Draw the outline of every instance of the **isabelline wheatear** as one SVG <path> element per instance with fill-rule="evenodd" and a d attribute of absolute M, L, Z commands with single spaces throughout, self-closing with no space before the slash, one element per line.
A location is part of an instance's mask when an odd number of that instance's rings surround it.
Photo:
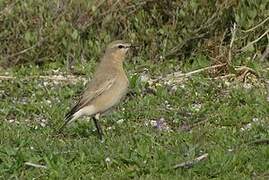
<path fill-rule="evenodd" d="M 125 42 L 121 40 L 117 40 L 109 44 L 107 47 L 99 65 L 98 65 L 93 77 L 89 82 L 87 87 L 74 107 L 66 114 L 65 118 L 65 122 L 60 130 L 67 124 L 74 121 L 83 116 L 88 116 L 92 117 L 98 132 L 99 137 L 102 139 L 103 134 L 102 129 L 98 121 L 101 114 L 108 110 L 112 107 L 119 103 L 122 98 L 127 94 L 128 88 L 129 83 L 127 77 L 123 68 L 123 62 L 126 56 L 128 50 L 132 47 L 130 43 Z"/>

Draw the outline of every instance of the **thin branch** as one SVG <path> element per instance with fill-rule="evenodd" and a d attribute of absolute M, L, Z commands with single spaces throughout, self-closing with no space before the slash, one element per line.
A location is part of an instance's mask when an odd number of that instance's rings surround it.
<path fill-rule="evenodd" d="M 263 61 L 268 57 L 269 53 L 269 36 L 267 33 L 267 39 L 268 43 L 266 48 L 264 52 L 260 57 L 260 61 Z"/>
<path fill-rule="evenodd" d="M 16 77 L 10 76 L 0 76 L 0 80 L 11 80 L 16 79 Z"/>
<path fill-rule="evenodd" d="M 22 50 L 18 52 L 7 56 L 6 59 L 7 59 L 20 55 L 25 53 L 39 46 L 41 46 L 42 43 L 47 40 L 48 37 L 41 37 L 39 41 L 37 42 L 32 46 Z"/>
<path fill-rule="evenodd" d="M 235 69 L 237 71 L 247 71 L 252 73 L 253 74 L 257 74 L 257 72 L 253 69 L 249 67 L 245 66 L 236 66 Z"/>
<path fill-rule="evenodd" d="M 269 20 L 269 17 L 268 17 L 260 23 L 254 27 L 247 30 L 244 30 L 242 31 L 246 33 L 254 30 L 265 23 L 265 22 Z"/>
<path fill-rule="evenodd" d="M 217 80 L 222 79 L 231 78 L 232 77 L 236 77 L 236 75 L 234 74 L 226 74 L 228 75 L 218 76 L 213 78 L 209 78 L 212 79 Z"/>
<path fill-rule="evenodd" d="M 29 162 L 25 162 L 24 164 L 28 166 L 34 167 L 37 168 L 42 168 L 47 169 L 47 166 L 42 165 Z"/>
<path fill-rule="evenodd" d="M 250 46 L 254 44 L 264 37 L 264 36 L 268 34 L 266 33 L 269 33 L 269 29 L 267 29 L 262 35 L 253 41 L 248 44 L 244 47 L 239 50 L 240 51 L 244 51 L 245 50 Z"/>
<path fill-rule="evenodd" d="M 196 74 L 204 71 L 213 69 L 227 65 L 225 64 L 227 63 L 223 63 L 221 64 L 215 65 L 203 68 L 192 71 L 184 74 L 185 77 L 188 77 L 194 74 Z"/>
<path fill-rule="evenodd" d="M 169 84 L 170 82 L 174 83 L 178 83 L 182 82 L 183 78 L 186 78 L 198 73 L 213 69 L 227 65 L 226 63 L 222 63 L 222 64 L 215 65 L 199 69 L 186 73 L 176 72 L 169 74 L 168 73 L 165 77 L 161 76 L 149 80 L 150 83 L 154 83 L 159 82 L 159 81 L 164 82 Z"/>
<path fill-rule="evenodd" d="M 269 53 L 269 42 L 265 50 L 260 59 L 260 61 L 263 61 L 268 57 Z"/>
<path fill-rule="evenodd" d="M 222 52 L 223 47 L 223 43 L 225 38 L 228 31 L 227 27 L 223 33 L 220 43 L 219 47 L 219 51 L 222 55 L 223 54 L 223 50 Z M 219 61 L 215 58 L 214 59 L 215 61 Z M 211 58 L 211 57 L 210 56 L 210 58 Z"/>
<path fill-rule="evenodd" d="M 39 44 L 37 43 L 32 46 L 21 51 L 10 55 L 6 57 L 7 59 L 20 55 L 25 53 L 30 50 L 34 48 Z"/>
<path fill-rule="evenodd" d="M 248 143 L 250 145 L 269 145 L 269 139 L 258 139 L 260 140 L 256 140 Z"/>
<path fill-rule="evenodd" d="M 71 82 L 78 80 L 87 80 L 86 78 L 73 76 L 71 75 L 65 76 L 61 76 L 62 75 L 58 76 L 37 76 L 32 78 L 38 78 L 48 80 L 62 81 Z"/>
<path fill-rule="evenodd" d="M 196 158 L 192 160 L 188 161 L 178 164 L 173 167 L 174 169 L 181 168 L 189 168 L 201 161 L 207 158 L 208 157 L 208 153 L 206 153 L 202 155 L 197 157 L 198 158 Z"/>
<path fill-rule="evenodd" d="M 232 28 L 231 29 L 232 36 L 231 41 L 229 47 L 228 62 L 230 65 L 232 61 L 232 51 L 234 40 L 235 40 L 236 32 L 237 28 L 236 30 L 236 23 L 234 23 Z"/>

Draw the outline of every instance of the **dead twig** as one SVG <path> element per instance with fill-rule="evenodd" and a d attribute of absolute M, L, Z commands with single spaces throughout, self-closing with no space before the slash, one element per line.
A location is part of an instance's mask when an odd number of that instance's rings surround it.
<path fill-rule="evenodd" d="M 234 74 L 226 74 L 228 75 L 218 76 L 210 79 L 212 79 L 216 80 L 221 79 L 223 79 L 235 77 L 237 76 Z"/>
<path fill-rule="evenodd" d="M 208 157 L 208 153 L 206 153 L 202 155 L 195 158 L 195 159 L 188 161 L 178 164 L 173 167 L 174 169 L 181 168 L 189 168 L 201 161 L 207 158 Z"/>
<path fill-rule="evenodd" d="M 36 76 L 36 78 L 44 79 L 47 80 L 60 81 L 73 82 L 79 80 L 85 80 L 86 82 L 86 78 L 69 75 L 67 76 L 63 76 L 59 75 L 61 76 Z"/>
<path fill-rule="evenodd" d="M 228 62 L 228 64 L 231 64 L 232 60 L 232 51 L 234 40 L 235 40 L 236 32 L 237 28 L 236 30 L 236 23 L 234 23 L 232 29 L 231 27 L 232 38 L 231 36 L 231 41 L 229 47 Z"/>
<path fill-rule="evenodd" d="M 235 71 L 237 72 L 236 76 L 237 74 L 237 79 L 244 82 L 246 81 L 246 77 L 252 74 L 253 75 L 257 77 L 259 77 L 258 73 L 253 69 L 249 67 L 245 66 L 237 66 L 236 68 L 235 66 Z"/>
<path fill-rule="evenodd" d="M 269 145 L 269 139 L 258 139 L 260 140 L 256 140 L 248 143 L 250 145 Z"/>
<path fill-rule="evenodd" d="M 266 48 L 262 55 L 261 55 L 259 59 L 261 60 L 259 61 L 263 61 L 262 62 L 268 57 L 269 53 L 269 36 L 267 33 L 267 39 L 268 43 Z"/>
<path fill-rule="evenodd" d="M 16 53 L 10 55 L 6 57 L 7 59 L 20 55 L 25 53 L 30 50 L 35 48 L 38 44 L 37 42 L 36 44 L 35 44 L 32 46 L 28 48 L 24 49 L 23 50 Z"/>
<path fill-rule="evenodd" d="M 199 69 L 186 73 L 179 72 L 175 72 L 170 74 L 168 74 L 164 77 L 159 77 L 152 79 L 149 80 L 149 81 L 152 85 L 152 83 L 161 82 L 159 81 L 164 82 L 169 84 L 170 83 L 178 83 L 182 82 L 183 79 L 191 76 L 198 73 L 213 69 L 225 66 L 228 63 L 221 63 L 223 64 L 219 64 L 203 68 Z"/>
<path fill-rule="evenodd" d="M 16 77 L 10 76 L 0 76 L 0 80 L 11 80 L 16 79 Z"/>
<path fill-rule="evenodd" d="M 209 119 L 204 119 L 206 120 L 203 120 L 196 122 L 192 124 L 189 124 L 185 123 L 181 124 L 180 129 L 182 131 L 189 132 L 187 131 L 193 130 L 191 129 L 201 126 L 199 125 L 203 125 L 209 121 Z"/>
<path fill-rule="evenodd" d="M 260 62 L 261 60 L 262 62 L 268 57 L 269 53 L 269 42 L 264 52 L 260 58 Z"/>
<path fill-rule="evenodd" d="M 269 33 L 269 29 L 267 29 L 262 35 L 253 41 L 249 43 L 244 47 L 237 51 L 240 51 L 238 52 L 244 51 L 250 46 L 256 43 L 260 40 L 266 35 Z"/>
<path fill-rule="evenodd" d="M 243 32 L 247 33 L 248 32 L 254 31 L 254 30 L 262 25 L 267 21 L 269 20 L 269 17 L 267 17 L 267 18 L 257 25 L 252 28 L 251 28 L 247 30 L 243 30 Z"/>
<path fill-rule="evenodd" d="M 194 74 L 195 74 L 205 71 L 213 69 L 224 66 L 227 64 L 225 63 L 221 64 L 219 64 L 211 66 L 206 67 L 192 71 L 184 74 L 180 73 L 180 74 L 173 73 L 172 75 L 175 75 L 175 77 L 188 77 Z M 168 76 L 171 75 L 170 73 Z"/>
<path fill-rule="evenodd" d="M 240 73 L 241 72 L 246 73 L 250 72 L 250 73 L 255 75 L 258 76 L 258 73 L 253 69 L 249 67 L 245 66 L 238 66 L 234 68 L 236 69 L 235 70 L 239 72 Z"/>
<path fill-rule="evenodd" d="M 37 168 L 42 168 L 47 169 L 47 166 L 42 165 L 29 162 L 25 162 L 24 164 L 28 166 L 34 167 Z"/>
<path fill-rule="evenodd" d="M 32 46 L 22 50 L 18 52 L 7 56 L 6 59 L 9 59 L 25 53 L 41 45 L 47 38 L 46 36 L 46 38 L 42 38 L 36 43 Z"/>

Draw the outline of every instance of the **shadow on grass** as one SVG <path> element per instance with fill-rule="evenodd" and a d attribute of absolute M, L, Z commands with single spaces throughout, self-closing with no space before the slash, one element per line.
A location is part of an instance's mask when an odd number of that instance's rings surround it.
<path fill-rule="evenodd" d="M 91 121 L 87 122 L 76 122 L 67 126 L 61 131 L 59 133 L 58 129 L 56 129 L 54 130 L 53 135 L 58 138 L 64 139 L 66 138 L 71 139 L 75 139 L 79 138 L 79 139 L 83 138 L 87 138 L 94 137 L 98 138 L 98 134 L 96 130 L 93 125 L 93 122 Z"/>

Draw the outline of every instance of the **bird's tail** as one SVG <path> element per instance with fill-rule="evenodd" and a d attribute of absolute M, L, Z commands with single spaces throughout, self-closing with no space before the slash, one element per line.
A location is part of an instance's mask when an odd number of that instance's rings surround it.
<path fill-rule="evenodd" d="M 62 132 L 63 129 L 66 125 L 74 120 L 74 115 L 77 111 L 78 109 L 78 105 L 75 106 L 65 115 L 64 122 L 60 127 L 58 131 L 59 133 Z"/>
<path fill-rule="evenodd" d="M 60 133 L 61 133 L 64 128 L 69 122 L 70 121 L 65 121 L 60 127 L 57 132 Z"/>

